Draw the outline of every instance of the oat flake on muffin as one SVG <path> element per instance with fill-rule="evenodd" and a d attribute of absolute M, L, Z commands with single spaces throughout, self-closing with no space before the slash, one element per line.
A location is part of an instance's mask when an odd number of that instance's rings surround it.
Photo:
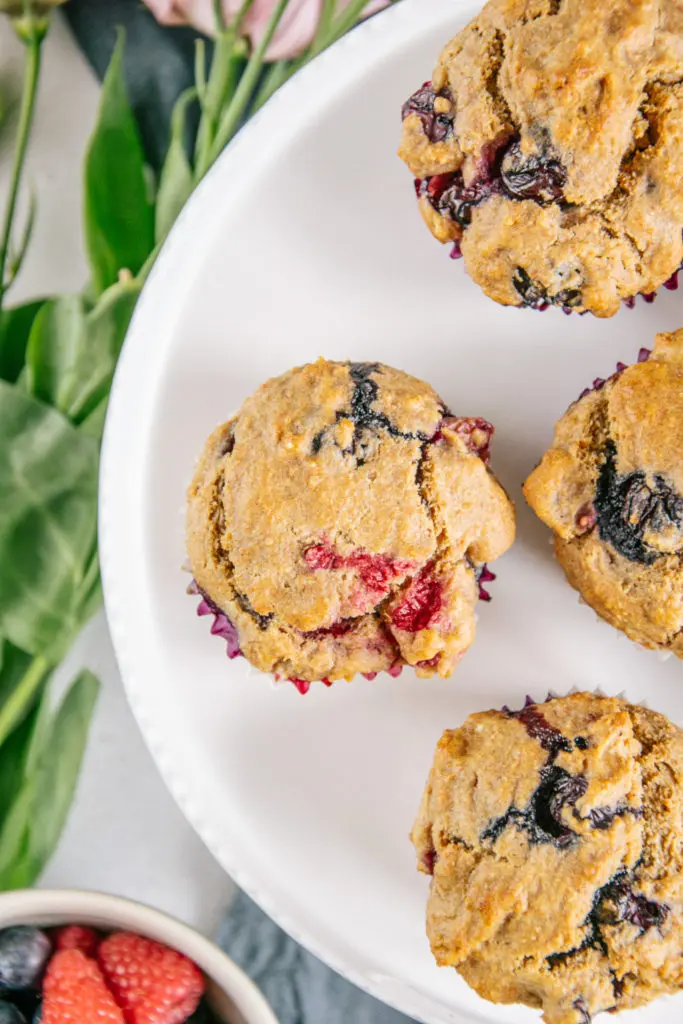
<path fill-rule="evenodd" d="M 537 515 L 555 532 L 555 553 L 569 581 L 598 614 L 644 647 L 670 651 L 683 659 L 683 331 L 658 335 L 651 358 L 624 368 L 575 402 L 556 425 L 553 444 L 524 484 L 525 497 Z"/>
<path fill-rule="evenodd" d="M 259 669 L 293 681 L 305 692 L 311 680 L 331 681 L 386 670 L 396 674 L 404 663 L 415 667 L 419 676 L 449 675 L 474 638 L 478 580 L 486 563 L 505 552 L 514 539 L 514 508 L 487 465 L 493 428 L 482 419 L 452 417 L 432 388 L 411 376 L 378 363 L 338 363 L 321 360 L 268 381 L 246 401 L 235 418 L 217 429 L 207 442 L 188 494 L 187 541 L 191 570 L 208 609 L 218 614 L 214 629 L 227 639 L 231 655 L 242 653 Z"/>
<path fill-rule="evenodd" d="M 442 242 L 453 241 L 470 275 L 490 297 L 503 304 L 544 308 L 549 304 L 609 317 L 639 292 L 649 297 L 677 271 L 683 259 L 683 4 L 680 0 L 490 0 L 480 14 L 445 46 L 432 77 L 404 103 L 400 154 L 415 176 L 420 209 L 431 231 Z"/>
<path fill-rule="evenodd" d="M 482 997 L 498 1003 L 521 1003 L 542 1009 L 545 1024 L 588 1024 L 595 1013 L 641 1007 L 661 994 L 678 992 L 683 982 L 683 732 L 658 713 L 617 699 L 579 693 L 516 711 L 489 711 L 470 716 L 461 728 L 443 733 L 412 834 L 420 869 L 432 876 L 427 912 L 427 933 L 438 964 L 454 967 Z"/>

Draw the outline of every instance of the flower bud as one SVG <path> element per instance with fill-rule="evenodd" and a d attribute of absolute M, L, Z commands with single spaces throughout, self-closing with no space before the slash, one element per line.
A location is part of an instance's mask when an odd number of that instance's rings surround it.
<path fill-rule="evenodd" d="M 49 26 L 50 12 L 51 8 L 61 5 L 67 0 L 0 0 L 0 14 L 4 14 L 12 19 L 13 27 L 20 40 L 25 43 L 40 42 L 47 32 Z"/>
<path fill-rule="evenodd" d="M 58 6 L 67 1 L 65 0 L 0 0 L 0 12 L 14 18 L 19 18 L 24 19 L 33 16 L 43 16 L 48 13 L 51 8 Z"/>

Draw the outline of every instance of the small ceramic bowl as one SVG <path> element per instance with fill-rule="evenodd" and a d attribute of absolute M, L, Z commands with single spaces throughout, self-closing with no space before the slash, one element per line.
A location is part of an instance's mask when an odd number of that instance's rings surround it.
<path fill-rule="evenodd" d="M 277 1024 L 277 1020 L 263 997 L 249 979 L 218 947 L 189 927 L 162 913 L 138 903 L 114 896 L 94 892 L 63 890 L 21 890 L 0 894 L 0 929 L 19 924 L 53 927 L 69 924 L 80 924 L 108 931 L 120 930 L 131 931 L 166 944 L 189 957 L 205 974 L 207 981 L 206 997 L 210 1007 L 219 1020 L 225 1024 Z"/>

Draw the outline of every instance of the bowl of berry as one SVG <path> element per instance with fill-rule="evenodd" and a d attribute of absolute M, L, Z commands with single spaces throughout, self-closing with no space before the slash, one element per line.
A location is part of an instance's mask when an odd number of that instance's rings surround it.
<path fill-rule="evenodd" d="M 0 1024 L 235 1024 L 278 1024 L 268 1004 L 245 974 L 214 944 L 182 923 L 158 911 L 118 897 L 91 892 L 29 890 L 0 894 Z"/>

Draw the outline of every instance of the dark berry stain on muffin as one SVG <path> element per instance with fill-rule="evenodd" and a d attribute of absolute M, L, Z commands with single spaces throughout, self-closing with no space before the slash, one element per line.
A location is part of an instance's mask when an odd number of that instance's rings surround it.
<path fill-rule="evenodd" d="M 434 873 L 434 867 L 438 857 L 436 851 L 433 847 L 424 854 L 422 861 L 424 867 L 427 873 L 431 875 Z"/>
<path fill-rule="evenodd" d="M 442 604 L 443 585 L 439 579 L 435 576 L 433 563 L 428 563 L 410 583 L 402 600 L 391 613 L 391 622 L 398 629 L 411 633 L 418 632 L 430 626 L 440 611 Z"/>
<path fill-rule="evenodd" d="M 605 456 L 598 479 L 595 498 L 595 505 L 600 536 L 611 544 L 619 554 L 631 561 L 651 565 L 661 556 L 661 552 L 648 545 L 644 538 L 645 531 L 660 533 L 672 527 L 683 528 L 683 500 L 659 475 L 649 480 L 643 472 L 632 473 L 625 476 L 619 476 L 616 468 L 616 445 L 610 440 L 606 445 Z"/>
<path fill-rule="evenodd" d="M 543 155 L 529 156 L 522 154 L 518 140 L 508 141 L 503 139 L 501 145 L 492 145 L 483 150 L 478 161 L 478 173 L 466 185 L 461 171 L 448 172 L 417 180 L 415 185 L 418 197 L 425 196 L 437 212 L 465 228 L 471 223 L 473 209 L 494 196 L 501 195 L 514 200 L 531 200 L 541 206 L 561 201 L 566 172 L 559 161 Z"/>
<path fill-rule="evenodd" d="M 515 289 L 521 297 L 523 306 L 539 310 L 544 310 L 550 305 L 557 306 L 565 311 L 569 311 L 581 305 L 582 297 L 579 289 L 564 289 L 552 294 L 548 292 L 540 285 L 532 279 L 524 268 L 518 266 L 513 273 L 512 283 Z"/>
<path fill-rule="evenodd" d="M 413 433 L 399 430 L 385 414 L 377 412 L 373 407 L 378 398 L 380 385 L 372 376 L 383 372 L 379 363 L 352 362 L 348 364 L 350 376 L 354 386 L 350 402 L 350 410 L 338 410 L 336 417 L 337 421 L 350 420 L 354 423 L 354 437 L 350 447 L 342 450 L 344 454 L 356 457 L 356 468 L 363 466 L 366 462 L 363 435 L 366 431 L 382 430 L 397 439 L 428 441 L 429 437 L 419 432 Z M 325 428 L 316 434 L 311 443 L 312 454 L 319 454 L 328 436 L 329 428 Z"/>
<path fill-rule="evenodd" d="M 671 910 L 668 906 L 648 899 L 642 894 L 634 891 L 627 872 L 621 872 L 597 893 L 595 902 L 591 915 L 599 925 L 616 925 L 622 922 L 628 922 L 639 928 L 642 934 L 652 928 L 662 929 Z"/>
<path fill-rule="evenodd" d="M 355 573 L 364 592 L 378 599 L 388 593 L 393 582 L 415 569 L 415 564 L 405 560 L 393 558 L 389 555 L 375 554 L 359 549 L 345 555 L 338 552 L 332 544 L 324 541 L 304 549 L 303 560 L 310 571 L 321 571 L 350 570 Z"/>
<path fill-rule="evenodd" d="M 264 615 L 259 613 L 254 609 L 246 595 L 235 590 L 234 598 L 242 610 L 254 619 L 262 630 L 266 630 L 272 621 L 273 617 L 272 613 Z"/>
<path fill-rule="evenodd" d="M 424 132 L 430 143 L 441 142 L 453 135 L 454 116 L 452 112 L 435 112 L 435 102 L 437 95 L 451 102 L 451 97 L 448 89 L 443 89 L 437 94 L 432 87 L 431 82 L 425 82 L 404 104 L 402 108 L 402 116 L 403 120 L 411 114 L 417 115 L 421 120 Z"/>
<path fill-rule="evenodd" d="M 636 818 L 642 818 L 643 813 L 641 808 L 633 807 L 626 804 L 620 803 L 615 806 L 610 806 L 594 808 L 589 812 L 589 818 L 594 829 L 605 830 L 609 829 L 617 818 L 622 817 L 627 814 L 631 814 Z"/>
<path fill-rule="evenodd" d="M 541 782 L 533 794 L 526 809 L 510 808 L 503 816 L 492 823 L 481 835 L 482 841 L 489 840 L 494 843 L 510 824 L 527 833 L 531 844 L 550 843 L 560 849 L 568 848 L 577 838 L 577 834 L 563 821 L 563 808 L 574 806 L 579 798 L 585 794 L 588 784 L 586 779 L 580 775 L 574 776 L 559 766 L 552 764 L 540 769 Z"/>
<path fill-rule="evenodd" d="M 574 1001 L 573 1006 L 576 1010 L 578 1015 L 577 1020 L 578 1024 L 591 1024 L 592 1019 L 590 1014 L 583 999 L 580 998 Z"/>
<path fill-rule="evenodd" d="M 573 744 L 557 729 L 550 725 L 536 705 L 531 704 L 516 712 L 508 712 L 509 716 L 517 719 L 525 728 L 530 737 L 538 741 L 544 750 L 550 754 L 549 763 L 555 760 L 560 751 L 570 752 Z"/>
<path fill-rule="evenodd" d="M 579 798 L 585 794 L 588 786 L 587 780 L 582 776 L 573 776 L 564 769 L 556 765 L 552 765 L 541 770 L 542 782 L 532 797 L 530 805 L 530 823 L 533 827 L 532 842 L 542 842 L 553 841 L 557 847 L 566 847 L 576 838 L 576 834 L 563 821 L 562 814 L 563 808 L 574 806 Z"/>
<path fill-rule="evenodd" d="M 605 885 L 596 891 L 590 912 L 583 924 L 586 934 L 581 944 L 571 949 L 548 955 L 546 959 L 550 970 L 588 949 L 596 949 L 605 957 L 609 957 L 609 949 L 602 931 L 602 927 L 614 927 L 625 921 L 640 929 L 640 936 L 652 928 L 662 929 L 671 911 L 668 906 L 649 900 L 642 894 L 635 891 L 632 873 L 622 869 Z M 619 979 L 611 969 L 611 975 L 614 998 L 618 1001 L 624 993 L 623 979 Z"/>
<path fill-rule="evenodd" d="M 524 155 L 518 141 L 511 143 L 502 161 L 500 170 L 504 188 L 510 198 L 522 200 L 532 200 L 543 206 L 561 200 L 566 179 L 566 170 L 558 160 L 543 154 L 537 155 Z"/>

